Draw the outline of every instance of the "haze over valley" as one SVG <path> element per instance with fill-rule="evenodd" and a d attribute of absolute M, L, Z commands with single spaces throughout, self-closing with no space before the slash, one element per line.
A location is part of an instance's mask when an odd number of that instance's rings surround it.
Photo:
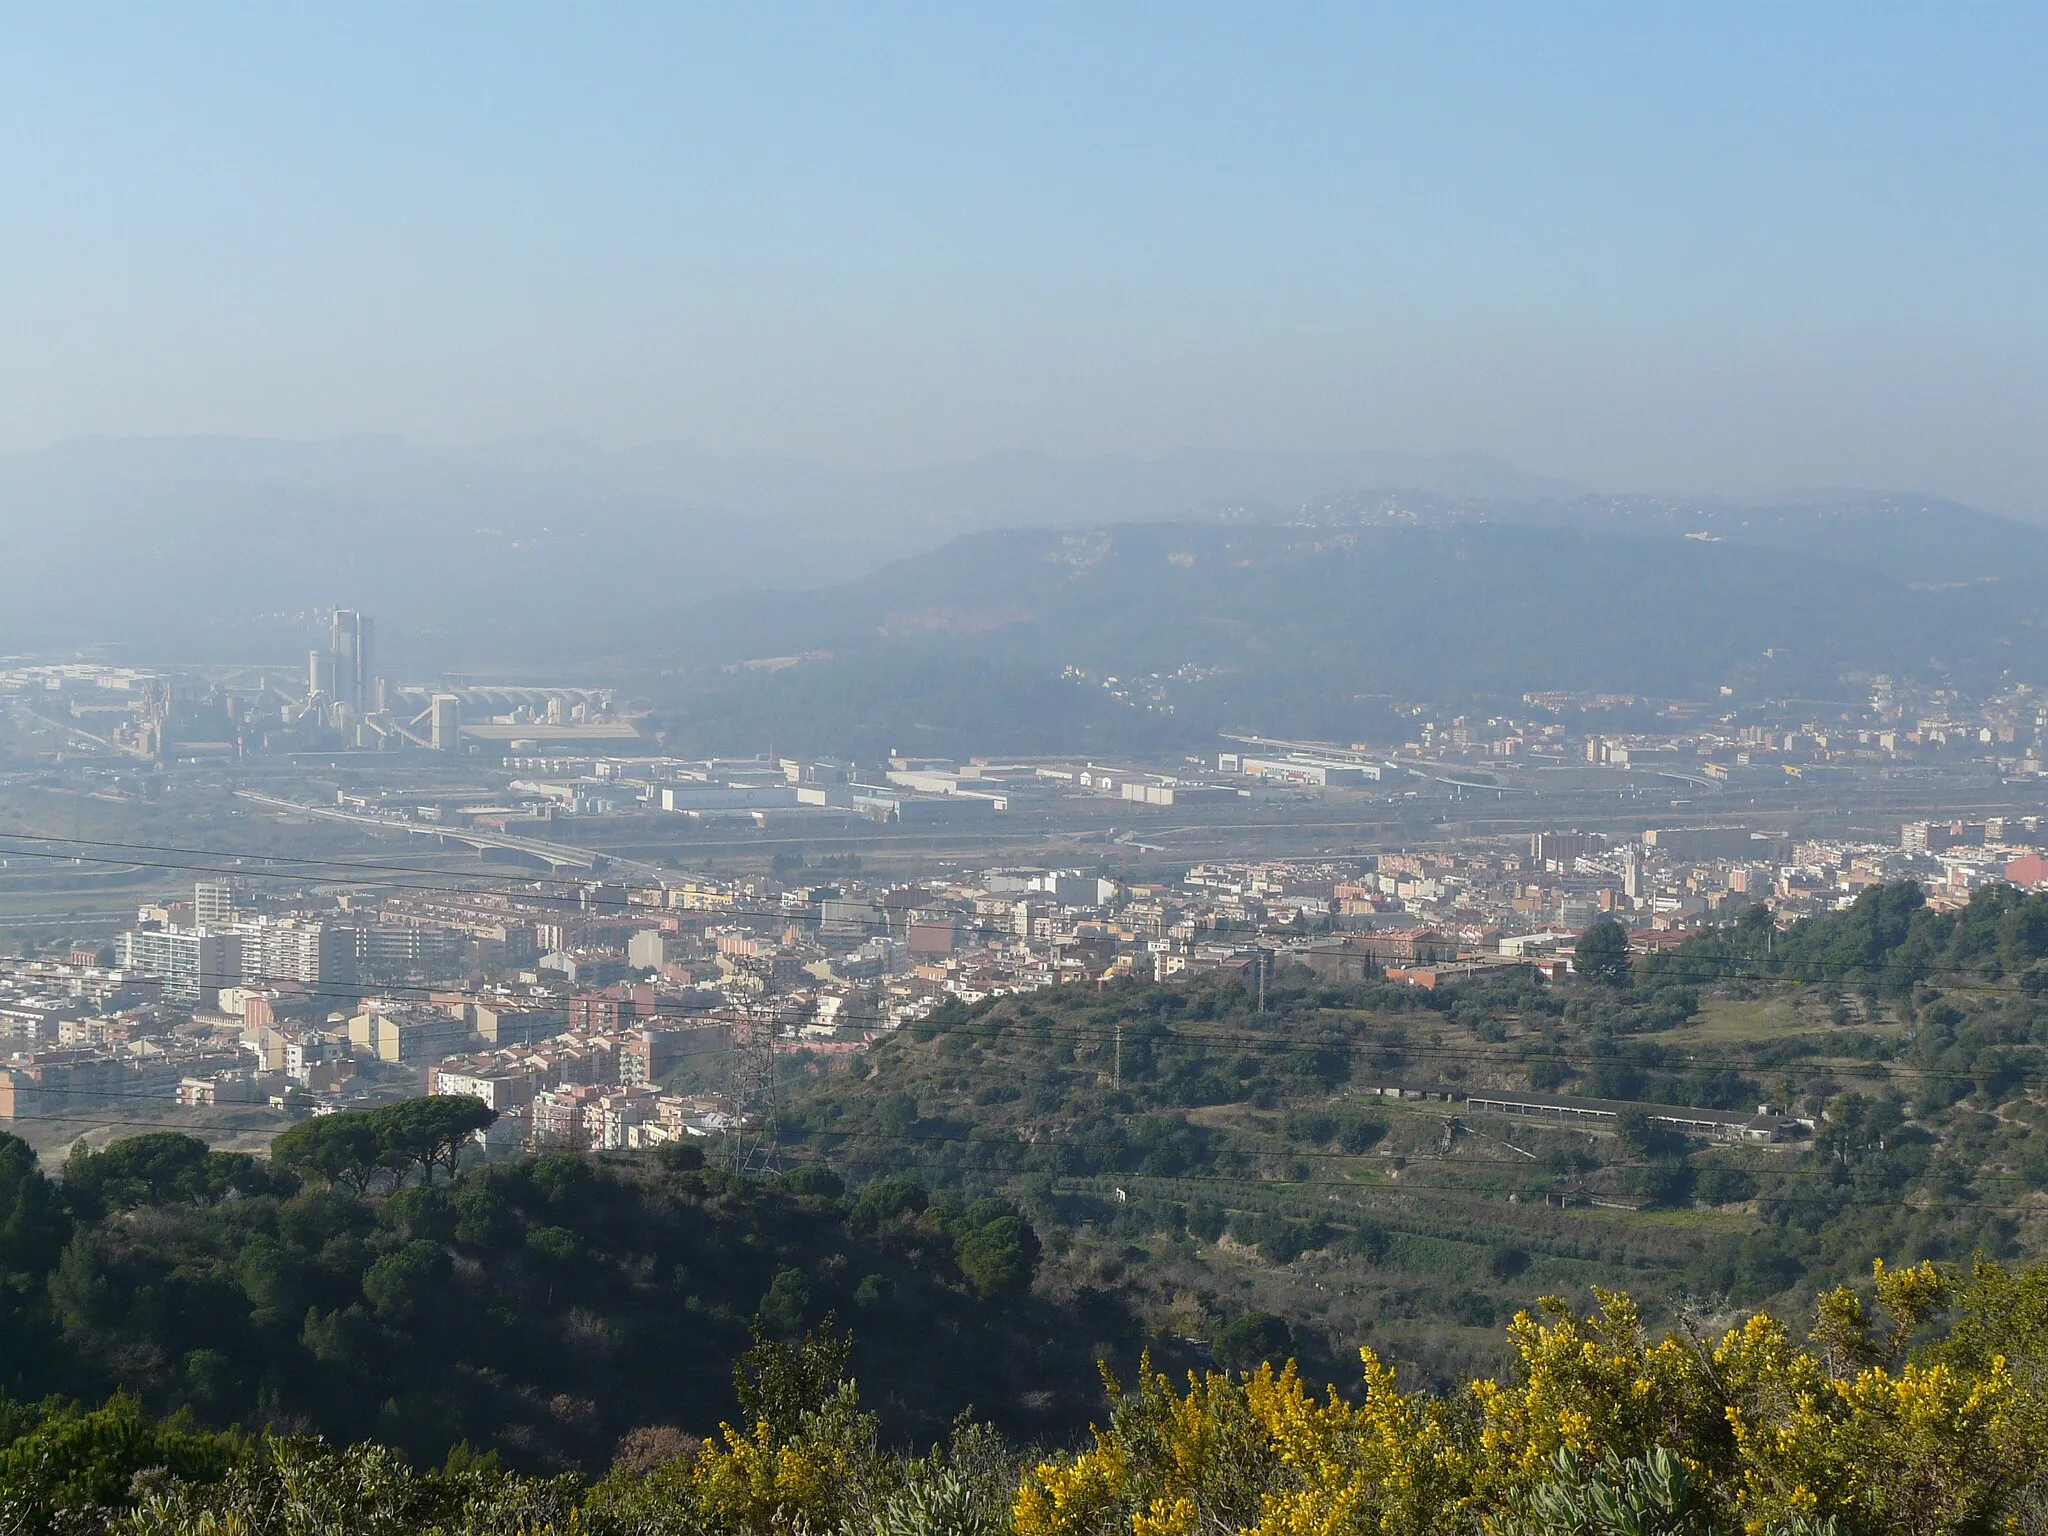
<path fill-rule="evenodd" d="M 11 6 L 0 56 L 0 1514 L 6 1536 L 1293 1536 L 2048 1536 L 2048 95 L 2048 8 L 2021 6 L 634 7 L 159 7 Z"/>

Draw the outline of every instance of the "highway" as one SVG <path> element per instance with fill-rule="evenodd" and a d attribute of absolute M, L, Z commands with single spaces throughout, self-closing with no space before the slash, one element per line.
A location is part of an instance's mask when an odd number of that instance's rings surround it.
<path fill-rule="evenodd" d="M 544 861 L 554 868 L 596 872 L 611 868 L 629 871 L 660 882 L 664 873 L 654 865 L 609 857 L 581 847 L 485 829 L 416 822 L 410 820 L 305 803 L 248 789 L 235 790 L 237 797 L 279 811 L 359 826 L 382 832 L 402 832 L 465 844 L 480 849 L 493 848 L 518 852 Z"/>

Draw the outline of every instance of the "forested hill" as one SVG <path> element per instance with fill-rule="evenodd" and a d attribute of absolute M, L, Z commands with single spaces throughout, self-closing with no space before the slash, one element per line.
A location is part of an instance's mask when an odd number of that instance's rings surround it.
<path fill-rule="evenodd" d="M 1819 551 L 1773 549 L 1638 530 L 1479 523 L 1321 527 L 1160 523 L 1069 533 L 1035 530 L 980 533 L 842 585 L 801 593 L 750 593 L 674 611 L 621 649 L 662 653 L 664 677 L 648 684 L 678 742 L 707 750 L 730 735 L 867 744 L 861 721 L 907 733 L 913 723 L 932 750 L 1065 750 L 1164 733 L 1193 736 L 1222 727 L 1346 740 L 1385 735 L 1371 699 L 1512 700 L 1533 689 L 1595 690 L 1691 698 L 1769 693 L 1846 698 L 1844 673 L 1915 677 L 1937 669 L 1961 687 L 2048 673 L 2048 650 L 2030 585 L 2016 581 L 1918 584 L 1829 544 Z M 1123 681 L 1131 701 L 1116 705 L 1085 677 L 1054 699 L 1066 668 Z M 720 672 L 719 667 L 759 658 L 808 658 L 776 670 Z M 976 709 L 993 684 L 1014 697 Z"/>
<path fill-rule="evenodd" d="M 840 588 L 710 605 L 672 635 L 683 648 L 719 661 L 941 636 L 966 649 L 997 647 L 1127 672 L 1169 671 L 1182 664 L 1243 666 L 1271 651 L 1313 670 L 1349 663 L 1424 697 L 1462 689 L 1517 693 L 1528 688 L 1622 688 L 1695 695 L 1773 647 L 1807 654 L 1808 664 L 1906 669 L 1934 652 L 1964 658 L 2033 610 L 2000 602 L 1997 594 L 1922 592 L 1848 561 L 1667 537 L 1493 524 L 1345 529 L 1140 523 L 1084 532 L 1006 531 L 969 536 Z M 1540 617 L 1546 639 L 1539 656 L 1512 641 Z M 1459 610 L 1455 626 L 1434 623 L 1448 606 Z M 1618 633 L 1630 636 L 1626 648 L 1602 643 Z"/>
<path fill-rule="evenodd" d="M 1499 1323 L 1539 1293 L 1588 1298 L 1624 1274 L 1648 1316 L 1674 1318 L 1701 1296 L 1791 1309 L 1879 1257 L 2031 1259 L 2048 1251 L 2048 897 L 1994 885 L 1958 911 L 1933 911 L 1915 885 L 1866 892 L 1851 908 L 1779 932 L 1766 910 L 1620 969 L 1615 979 L 1554 988 L 1517 975 L 1429 991 L 1382 981 L 1332 982 L 1296 965 L 1275 969 L 1263 1001 L 1230 975 L 1035 992 L 942 1011 L 880 1044 L 858 1069 L 811 1078 L 784 1100 L 787 1153 L 825 1160 L 856 1182 L 912 1165 L 934 1186 L 1008 1192 L 1031 1211 L 1056 1272 L 1124 1288 L 1160 1331 L 1218 1339 L 1247 1317 L 1270 1314 L 1316 1379 L 1341 1382 L 1361 1339 L 1433 1386 L 1501 1366 Z M 1480 1092 L 1566 1094 L 1645 1107 L 1606 1131 L 1493 1114 L 1441 1099 Z M 1649 1108 L 1676 1105 L 1747 1118 L 1763 1103 L 1801 1119 L 1790 1138 L 1767 1146 L 1657 1128 Z M 1382 1097 L 1385 1085 L 1431 1090 L 1431 1099 Z"/>
<path fill-rule="evenodd" d="M 1846 910 L 1804 920 L 1780 935 L 1765 908 L 1751 908 L 1738 923 L 1712 930 L 1649 965 L 1650 974 L 1683 972 L 1695 979 L 1779 978 L 1851 990 L 1871 997 L 1907 998 L 1920 986 L 1972 988 L 2003 981 L 2029 996 L 2048 991 L 2048 893 L 2025 892 L 2002 882 L 1981 887 L 1962 907 L 1933 908 L 1916 881 L 1867 888 Z"/>
<path fill-rule="evenodd" d="M 20 1140 L 0 1138 L 0 1389 L 22 1401 L 56 1392 L 93 1401 L 126 1389 L 157 1413 L 188 1408 L 202 1422 L 301 1426 L 338 1441 L 375 1437 L 432 1463 L 460 1442 L 528 1467 L 603 1466 L 623 1434 L 654 1423 L 706 1434 L 732 1409 L 728 1373 L 756 1323 L 781 1338 L 834 1313 L 858 1335 L 855 1364 L 891 1436 L 932 1439 L 968 1405 L 1024 1438 L 1063 1438 L 1083 1427 L 1101 1399 L 1096 1356 L 1136 1359 L 1136 1321 L 1109 1295 L 1032 1289 L 1038 1239 L 1006 1201 L 906 1200 L 886 1187 L 852 1199 L 825 1169 L 754 1182 L 703 1169 L 695 1149 L 619 1165 L 563 1155 L 392 1185 L 399 1170 L 372 1145 L 362 1181 L 344 1164 L 299 1167 L 214 1152 L 188 1137 L 160 1132 L 73 1157 L 60 1184 L 45 1178 Z"/>

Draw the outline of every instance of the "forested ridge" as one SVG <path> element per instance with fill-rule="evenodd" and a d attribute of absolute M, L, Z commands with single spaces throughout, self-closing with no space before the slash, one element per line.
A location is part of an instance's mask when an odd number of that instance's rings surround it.
<path fill-rule="evenodd" d="M 695 1147 L 658 1159 L 606 1162 L 569 1154 L 468 1169 L 430 1182 L 400 1154 L 379 1174 L 330 1163 L 324 1175 L 300 1162 L 308 1150 L 281 1140 L 277 1163 L 214 1151 L 178 1133 L 157 1133 L 74 1154 L 60 1183 L 46 1178 L 17 1138 L 0 1137 L 0 1387 L 19 1402 L 55 1393 L 91 1401 L 125 1390 L 153 1412 L 189 1411 L 198 1423 L 268 1423 L 347 1441 L 374 1437 L 421 1461 L 438 1461 L 461 1442 L 532 1469 L 601 1465 L 629 1430 L 662 1422 L 708 1431 L 731 1406 L 727 1370 L 756 1325 L 787 1336 L 834 1312 L 860 1329 L 860 1369 L 892 1435 L 936 1435 L 970 1403 L 1017 1434 L 1063 1434 L 1083 1423 L 1098 1394 L 1095 1358 L 1136 1344 L 1136 1322 L 1113 1295 L 1055 1288 L 1032 1294 L 1038 1238 L 1006 1200 L 959 1200 L 881 1181 L 854 1198 L 823 1168 L 752 1181 L 705 1168 Z M 390 1116 L 386 1111 L 309 1121 L 304 1129 L 336 1127 Z"/>

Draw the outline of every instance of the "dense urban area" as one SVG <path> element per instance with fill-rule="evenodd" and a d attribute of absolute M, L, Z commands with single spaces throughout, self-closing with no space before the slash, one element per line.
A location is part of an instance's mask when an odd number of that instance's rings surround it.
<path fill-rule="evenodd" d="M 0 1082 L 0 1112 L 47 1150 L 74 1132 L 105 1140 L 109 1107 L 250 1108 L 232 1117 L 249 1141 L 296 1118 L 424 1093 L 472 1095 L 494 1110 L 488 1149 L 628 1149 L 746 1137 L 781 1096 L 776 1081 L 845 1070 L 904 1027 L 940 1010 L 1032 991 L 1231 975 L 1257 990 L 1297 974 L 1434 989 L 1524 979 L 1568 991 L 1587 930 L 1617 922 L 1632 954 L 1658 953 L 1759 906 L 1779 929 L 1850 906 L 1861 893 L 1912 880 L 1937 912 L 1994 885 L 2048 886 L 2038 794 L 2048 701 L 2024 686 L 1981 702 L 1874 681 L 1864 705 L 1819 718 L 1792 705 L 1529 694 L 1519 715 L 1477 719 L 1404 705 L 1411 739 L 1373 744 L 1235 738 L 1180 760 L 677 758 L 617 689 L 394 684 L 378 670 L 372 617 L 340 609 L 301 676 L 198 675 L 86 664 L 18 665 L 1 672 L 14 744 L 4 879 L 22 943 L 5 983 L 12 1053 Z M 89 821 L 98 837 L 26 830 Z"/>
<path fill-rule="evenodd" d="M 0 670 L 0 926 L 12 949 L 0 988 L 0 1208 L 11 1206 L 8 1390 L 130 1394 L 95 1412 L 47 1406 L 14 1430 L 19 1451 L 85 1433 L 186 1474 L 228 1454 L 196 1426 L 258 1423 L 395 1448 L 386 1495 L 413 1510 L 458 1497 L 547 1519 L 711 1521 L 746 1455 L 838 1457 L 862 1437 L 953 1444 L 935 1463 L 866 1462 L 806 1520 L 950 1487 L 969 1529 L 1078 1529 L 1052 1464 L 1015 1485 L 1015 1445 L 1066 1443 L 1103 1411 L 1101 1369 L 1144 1390 L 1114 1399 L 1116 1434 L 1143 1438 L 1182 1414 L 1171 1373 L 1293 1360 L 1302 1392 L 1358 1402 L 1357 1346 L 1409 1391 L 1542 1377 L 1535 1357 L 1589 1330 L 1625 1354 L 1638 1325 L 1700 1330 L 1759 1306 L 1848 1329 L 1848 1290 L 1881 1257 L 1877 1305 L 2002 1316 L 2008 1270 L 2048 1245 L 2048 1116 L 2035 1099 L 2048 1035 L 2048 699 L 2016 684 L 1982 700 L 1877 678 L 1826 706 L 1730 688 L 1708 700 L 1535 692 L 1495 714 L 1386 700 L 1400 739 L 1334 742 L 1227 732 L 1147 756 L 692 756 L 671 749 L 674 720 L 629 684 L 387 677 L 371 614 L 325 612 L 304 670 L 13 660 Z M 1061 684 L 1147 708 L 1169 683 L 1073 668 Z M 1999 1501 L 2031 1484 L 2006 1421 L 1985 1422 Z M 1275 1414 L 1257 1375 L 1204 1389 L 1210 1414 Z M 769 1441 L 696 1451 L 737 1396 Z M 332 1451 L 279 1451 L 251 1489 L 320 1473 Z M 589 1493 L 510 1476 L 524 1474 L 619 1466 Z M 122 1502 L 45 1476 L 48 1508 Z M 1799 1515 L 1782 1486 L 1744 1507 Z"/>

